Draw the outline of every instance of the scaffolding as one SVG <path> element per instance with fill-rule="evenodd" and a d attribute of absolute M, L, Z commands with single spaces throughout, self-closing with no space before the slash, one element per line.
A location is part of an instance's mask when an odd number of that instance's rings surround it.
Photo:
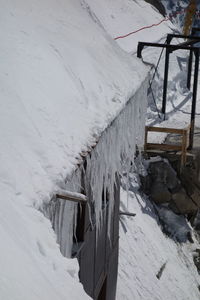
<path fill-rule="evenodd" d="M 194 45 L 200 42 L 200 37 L 195 35 L 198 32 L 200 32 L 200 28 L 192 28 L 192 32 L 191 35 L 171 34 L 167 34 L 167 39 L 165 44 L 154 43 L 144 42 L 138 42 L 137 55 L 140 58 L 142 58 L 142 52 L 145 47 L 159 47 L 163 49 L 166 49 L 165 60 L 164 78 L 163 87 L 162 111 L 165 120 L 166 108 L 167 98 L 168 76 L 169 70 L 170 54 L 178 50 L 184 50 L 189 51 L 188 67 L 187 74 L 187 86 L 190 91 L 191 87 L 191 83 L 193 63 L 193 58 L 195 58 L 194 72 L 193 89 L 192 101 L 191 114 L 190 124 L 189 129 L 190 127 L 189 142 L 188 149 L 193 149 L 193 140 L 195 124 L 196 106 L 197 94 L 198 82 L 199 64 L 199 60 L 200 48 Z M 171 43 L 174 38 L 184 39 L 185 41 L 176 45 Z"/>

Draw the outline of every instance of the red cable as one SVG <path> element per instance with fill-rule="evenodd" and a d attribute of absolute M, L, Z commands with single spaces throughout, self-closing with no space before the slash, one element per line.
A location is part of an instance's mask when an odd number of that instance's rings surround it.
<path fill-rule="evenodd" d="M 151 26 L 146 26 L 139 29 L 135 31 L 129 33 L 125 35 L 116 37 L 115 39 L 114 37 L 114 40 L 121 39 L 129 36 L 130 35 L 134 34 L 138 32 L 152 27 L 157 26 L 164 22 L 169 20 L 169 17 L 168 17 L 164 19 L 159 22 L 160 23 L 149 25 Z"/>
<path fill-rule="evenodd" d="M 115 40 L 122 39 L 127 37 L 140 31 L 151 28 L 157 26 L 158 26 L 162 23 L 172 19 L 172 18 L 177 16 L 179 14 L 185 13 L 186 9 L 181 10 L 183 11 L 176 12 L 168 17 L 165 18 L 160 21 L 159 23 L 150 25 L 148 26 L 143 27 L 139 29 L 129 33 L 125 35 L 119 36 L 113 39 Z M 197 17 L 198 16 L 198 12 L 196 12 Z"/>

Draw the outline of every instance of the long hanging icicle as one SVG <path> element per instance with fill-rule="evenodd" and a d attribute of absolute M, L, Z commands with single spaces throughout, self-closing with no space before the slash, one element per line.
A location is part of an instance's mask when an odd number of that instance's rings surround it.
<path fill-rule="evenodd" d="M 114 205 L 114 187 L 116 178 L 116 174 L 120 175 L 125 169 L 128 174 L 135 156 L 136 144 L 139 149 L 143 145 L 147 100 L 147 92 L 148 78 L 146 78 L 132 98 L 128 102 L 116 118 L 103 133 L 95 147 L 86 158 L 86 168 L 82 165 L 65 184 L 62 188 L 72 192 L 82 193 L 82 185 L 83 183 L 87 199 L 87 205 L 89 208 L 89 217 L 91 221 L 91 227 L 96 227 L 97 237 L 101 229 L 101 225 L 103 218 L 103 214 L 102 195 L 109 195 L 108 208 L 108 236 L 110 235 L 111 225 L 111 221 Z M 49 209 L 49 216 L 54 215 L 54 229 L 57 235 L 57 240 L 60 245 L 61 251 L 64 256 L 70 256 L 73 243 L 73 232 L 75 232 L 76 225 L 77 203 L 66 201 L 58 198 L 59 205 L 53 204 Z M 60 211 L 54 211 L 57 207 Z"/>

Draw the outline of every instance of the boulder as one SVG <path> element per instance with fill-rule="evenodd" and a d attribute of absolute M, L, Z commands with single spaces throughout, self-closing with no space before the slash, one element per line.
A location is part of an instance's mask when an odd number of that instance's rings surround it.
<path fill-rule="evenodd" d="M 200 188 L 197 177 L 196 172 L 192 169 L 188 167 L 186 167 L 182 173 L 181 176 L 181 180 L 182 184 L 190 198 L 192 198 L 192 199 L 196 205 L 200 208 Z"/>
<path fill-rule="evenodd" d="M 166 186 L 170 192 L 175 192 L 179 190 L 181 185 L 180 186 L 180 182 L 177 177 L 176 173 L 169 163 L 167 161 L 163 160 L 162 160 L 160 161 L 159 161 L 151 163 L 148 169 L 148 173 L 150 173 L 153 180 L 153 181 L 160 182 L 161 182 L 166 185 Z"/>
<path fill-rule="evenodd" d="M 156 204 L 160 204 L 168 202 L 170 202 L 171 198 L 171 194 L 165 184 L 161 182 L 155 182 L 152 184 L 151 191 L 151 198 Z"/>
<path fill-rule="evenodd" d="M 184 189 L 182 189 L 177 192 L 173 194 L 172 195 L 172 200 L 177 208 L 180 214 L 185 214 L 194 213 L 196 212 L 198 208 L 197 206 L 192 200 L 186 193 Z"/>

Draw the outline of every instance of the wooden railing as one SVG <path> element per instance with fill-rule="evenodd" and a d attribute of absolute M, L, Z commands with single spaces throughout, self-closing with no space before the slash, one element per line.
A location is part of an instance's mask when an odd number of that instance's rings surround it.
<path fill-rule="evenodd" d="M 190 126 L 187 126 L 189 127 L 183 129 L 167 128 L 158 127 L 146 126 L 145 129 L 145 138 L 144 149 L 145 151 L 150 150 L 154 150 L 171 151 L 180 151 L 181 153 L 181 168 L 185 165 L 187 156 L 187 149 L 189 145 L 189 140 Z M 152 143 L 148 143 L 148 132 L 153 132 L 166 133 L 177 134 L 181 136 L 182 136 L 181 144 L 164 144 Z"/>

